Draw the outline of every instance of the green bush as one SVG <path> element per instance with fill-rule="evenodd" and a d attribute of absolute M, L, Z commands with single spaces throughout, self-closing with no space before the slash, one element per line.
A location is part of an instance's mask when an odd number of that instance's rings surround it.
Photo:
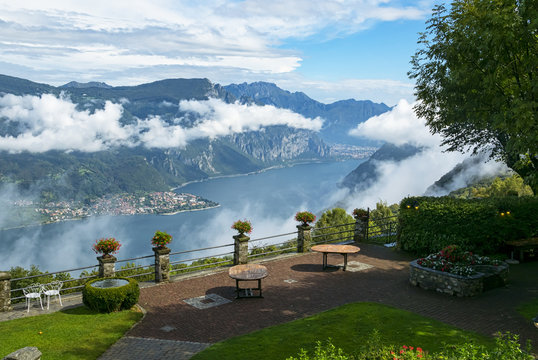
<path fill-rule="evenodd" d="M 104 312 L 108 313 L 128 309 L 134 306 L 138 301 L 140 292 L 138 282 L 131 278 L 116 277 L 108 279 L 123 279 L 128 281 L 129 283 L 123 286 L 111 288 L 99 288 L 91 286 L 94 282 L 103 280 L 103 278 L 94 279 L 87 282 L 82 291 L 84 305 L 93 310 L 100 312 Z"/>
<path fill-rule="evenodd" d="M 484 254 L 493 254 L 504 250 L 505 241 L 529 238 L 537 235 L 538 229 L 538 197 L 514 197 L 471 199 L 457 199 L 450 197 L 410 197 L 402 200 L 400 204 L 398 242 L 401 249 L 423 256 L 436 252 L 449 245 L 457 245 L 468 251 Z"/>
<path fill-rule="evenodd" d="M 353 355 L 344 353 L 342 349 L 334 346 L 329 338 L 324 345 L 319 341 L 316 342 L 316 346 L 311 355 L 304 348 L 299 351 L 298 357 L 289 357 L 285 360 L 384 360 L 388 359 L 405 360 L 417 359 L 424 360 L 488 360 L 492 359 L 515 360 L 533 360 L 534 356 L 531 353 L 531 345 L 528 341 L 524 349 L 521 349 L 519 342 L 519 336 L 508 332 L 503 334 L 498 332 L 495 341 L 495 345 L 489 348 L 482 345 L 478 345 L 471 342 L 457 345 L 446 345 L 444 350 L 438 353 L 429 353 L 421 348 L 404 345 L 398 347 L 382 344 L 378 331 L 374 331 L 371 338 Z"/>

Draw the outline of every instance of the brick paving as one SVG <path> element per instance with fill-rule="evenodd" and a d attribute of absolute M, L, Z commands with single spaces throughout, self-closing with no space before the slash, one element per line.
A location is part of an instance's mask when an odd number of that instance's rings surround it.
<path fill-rule="evenodd" d="M 226 268 L 203 276 L 184 278 L 171 283 L 142 288 L 139 303 L 146 311 L 144 318 L 102 356 L 100 360 L 119 359 L 186 359 L 212 343 L 278 324 L 309 316 L 351 302 L 378 302 L 442 321 L 460 328 L 491 336 L 499 331 L 519 334 L 523 341 L 529 339 L 538 345 L 538 329 L 516 312 L 517 305 L 538 297 L 538 261 L 510 266 L 509 284 L 505 287 L 494 289 L 472 298 L 459 298 L 424 290 L 409 284 L 409 256 L 381 246 L 361 244 L 361 253 L 350 255 L 347 260 L 373 266 L 357 272 L 332 269 L 322 270 L 322 254 L 312 253 L 277 258 L 263 263 L 268 269 L 270 275 L 262 282 L 264 299 L 235 299 L 235 282 L 228 276 Z M 203 296 L 213 294 L 231 301 L 218 306 L 200 309 L 187 304 L 184 300 Z M 343 263 L 341 255 L 329 255 L 329 264 Z"/>
<path fill-rule="evenodd" d="M 321 270 L 321 254 L 312 253 L 264 262 L 270 274 L 263 282 L 264 299 L 239 299 L 216 307 L 200 310 L 187 304 L 182 300 L 209 294 L 216 294 L 230 300 L 234 299 L 235 282 L 224 271 L 208 276 L 188 279 L 142 290 L 139 304 L 147 311 L 145 318 L 128 332 L 128 336 L 207 343 L 212 343 L 267 327 L 312 315 L 347 303 L 366 301 L 385 304 L 439 320 L 457 327 L 491 336 L 499 331 L 517 333 L 523 340 L 530 339 L 538 345 L 538 330 L 515 311 L 517 304 L 530 300 L 538 296 L 538 261 L 510 266 L 510 282 L 508 286 L 491 290 L 475 297 L 467 298 L 453 297 L 411 286 L 408 281 L 410 256 L 379 246 L 362 244 L 360 253 L 349 256 L 349 260 L 368 264 L 374 267 L 361 271 Z M 342 262 L 342 256 L 329 254 L 329 263 Z"/>

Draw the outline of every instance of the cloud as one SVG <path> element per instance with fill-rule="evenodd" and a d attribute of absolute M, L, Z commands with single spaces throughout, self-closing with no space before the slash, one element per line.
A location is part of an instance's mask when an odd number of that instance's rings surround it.
<path fill-rule="evenodd" d="M 204 101 L 180 101 L 179 110 L 195 116 L 197 120 L 192 127 L 183 127 L 179 125 L 181 118 L 169 124 L 157 116 L 140 119 L 134 124 L 123 125 L 120 121 L 123 111 L 123 105 L 107 101 L 102 109 L 98 109 L 93 112 L 86 110 L 80 110 L 66 97 L 47 94 L 40 96 L 17 96 L 9 94 L 0 97 L 0 119 L 17 126 L 19 132 L 15 135 L 5 135 L 0 137 L 0 151 L 8 151 L 14 153 L 25 151 L 34 152 L 45 152 L 50 150 L 96 152 L 119 146 L 144 146 L 151 148 L 185 147 L 191 140 L 207 138 L 213 139 L 217 137 L 248 131 L 256 131 L 266 126 L 280 125 L 317 131 L 321 128 L 323 122 L 320 118 L 310 119 L 288 110 L 276 108 L 272 106 L 243 105 L 238 103 L 228 104 L 216 99 L 211 99 Z"/>
<path fill-rule="evenodd" d="M 195 2 L 189 1 L 101 1 L 83 2 L 22 0 L 15 2 L 3 2 L 0 26 L 0 48 L 3 62 L 45 73 L 57 72 L 82 80 L 90 74 L 94 78 L 116 71 L 142 69 L 147 70 L 156 67 L 198 67 L 206 69 L 232 69 L 249 73 L 264 74 L 289 73 L 299 68 L 302 57 L 301 51 L 280 48 L 285 40 L 314 38 L 323 41 L 345 36 L 369 28 L 377 22 L 422 19 L 428 12 L 428 6 L 400 6 L 397 1 L 375 0 L 370 1 L 352 0 L 330 0 L 315 4 L 305 0 L 278 0 L 269 2 L 260 0 Z M 104 76 L 105 80 L 110 80 L 110 76 Z"/>
<path fill-rule="evenodd" d="M 406 196 L 421 196 L 436 181 L 466 159 L 470 158 L 471 154 L 456 152 L 447 152 L 441 145 L 441 136 L 431 134 L 423 119 L 417 117 L 413 110 L 413 105 L 402 99 L 391 111 L 372 117 L 352 130 L 349 134 L 380 140 L 398 145 L 411 144 L 423 148 L 423 151 L 411 157 L 399 162 L 389 161 L 380 161 L 376 163 L 377 180 L 367 189 L 358 193 L 352 193 L 346 192 L 340 195 L 341 200 L 350 211 L 354 208 L 360 206 L 373 208 L 378 201 L 384 200 L 390 204 L 397 203 Z M 474 174 L 483 174 L 494 175 L 506 170 L 506 165 L 492 160 L 488 161 L 486 156 L 480 154 L 473 169 L 469 170 Z M 470 172 L 464 172 L 455 178 L 449 190 L 453 190 L 467 185 L 471 179 Z M 447 191 L 435 195 L 447 195 Z"/>
<path fill-rule="evenodd" d="M 361 137 L 366 137 L 370 139 L 380 140 L 398 145 L 402 145 L 408 143 L 419 146 L 439 146 L 442 138 L 438 135 L 432 135 L 425 124 L 425 120 L 416 116 L 412 105 L 405 100 L 400 100 L 393 110 L 371 118 L 350 131 L 350 135 Z"/>

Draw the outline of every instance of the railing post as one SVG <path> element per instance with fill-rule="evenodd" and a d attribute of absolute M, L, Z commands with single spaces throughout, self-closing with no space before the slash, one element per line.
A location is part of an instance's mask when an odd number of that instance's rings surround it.
<path fill-rule="evenodd" d="M 248 263 L 248 242 L 251 238 L 243 234 L 233 236 L 234 240 L 234 265 L 243 264 Z"/>
<path fill-rule="evenodd" d="M 311 244 L 311 231 L 312 227 L 308 224 L 304 223 L 305 224 L 297 225 L 298 232 L 297 245 L 297 252 L 300 253 L 308 252 L 310 250 Z"/>
<path fill-rule="evenodd" d="M 363 216 L 355 217 L 354 239 L 354 243 L 358 243 L 367 239 L 368 237 L 369 214 L 369 208 L 366 216 Z"/>
<path fill-rule="evenodd" d="M 11 276 L 10 272 L 0 272 L 0 312 L 12 311 L 11 302 L 11 284 L 10 282 Z"/>
<path fill-rule="evenodd" d="M 169 255 L 171 251 L 168 247 L 154 247 L 153 250 L 155 254 L 155 283 L 166 282 L 170 281 L 169 275 L 170 271 L 170 259 Z"/>
<path fill-rule="evenodd" d="M 99 277 L 103 278 L 108 277 L 114 277 L 115 275 L 115 264 L 117 260 L 117 258 L 111 255 L 109 255 L 103 256 L 105 255 L 98 257 L 97 258 L 99 262 Z"/>

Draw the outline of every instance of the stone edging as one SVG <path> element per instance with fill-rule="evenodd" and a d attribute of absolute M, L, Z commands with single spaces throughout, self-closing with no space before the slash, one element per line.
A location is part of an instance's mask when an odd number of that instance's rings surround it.
<path fill-rule="evenodd" d="M 509 266 L 505 263 L 497 266 L 491 265 L 476 265 L 477 274 L 469 276 L 462 276 L 448 273 L 421 266 L 417 264 L 418 259 L 410 263 L 410 275 L 409 280 L 412 285 L 419 286 L 424 289 L 437 291 L 446 294 L 460 296 L 473 296 L 493 288 L 506 285 Z"/>

